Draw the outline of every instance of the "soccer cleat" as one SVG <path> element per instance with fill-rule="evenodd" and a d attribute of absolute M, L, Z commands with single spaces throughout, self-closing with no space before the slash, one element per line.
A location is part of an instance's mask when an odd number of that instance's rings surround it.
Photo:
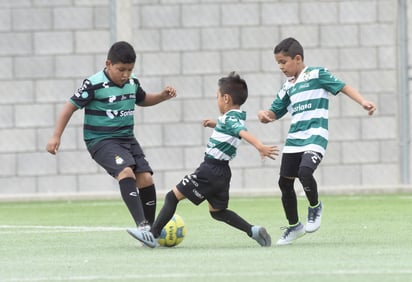
<path fill-rule="evenodd" d="M 305 229 L 302 223 L 299 222 L 299 223 L 293 226 L 285 227 L 281 229 L 285 229 L 285 231 L 281 238 L 278 240 L 276 244 L 279 245 L 286 245 L 291 244 L 297 239 L 305 235 Z"/>
<path fill-rule="evenodd" d="M 130 235 L 141 242 L 145 245 L 151 248 L 156 248 L 154 247 L 158 246 L 157 240 L 154 238 L 153 234 L 149 231 L 142 230 L 138 228 L 136 229 L 129 228 L 127 231 Z"/>
<path fill-rule="evenodd" d="M 308 207 L 308 214 L 306 226 L 306 232 L 311 233 L 316 231 L 320 228 L 322 211 L 322 204 L 323 203 L 319 202 L 318 206 L 313 208 L 312 207 Z"/>
<path fill-rule="evenodd" d="M 271 238 L 264 227 L 256 226 L 252 226 L 251 230 L 252 232 L 252 238 L 257 241 L 260 245 L 264 247 L 268 247 L 271 246 Z"/>

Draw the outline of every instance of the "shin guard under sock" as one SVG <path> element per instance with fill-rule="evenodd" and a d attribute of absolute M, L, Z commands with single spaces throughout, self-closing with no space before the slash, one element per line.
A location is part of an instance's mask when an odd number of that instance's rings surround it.
<path fill-rule="evenodd" d="M 229 225 L 245 232 L 251 237 L 252 235 L 252 230 L 251 232 L 252 225 L 250 224 L 236 213 L 230 210 L 226 209 L 218 211 L 210 211 L 210 215 L 216 220 L 224 222 Z"/>
<path fill-rule="evenodd" d="M 140 199 L 139 194 L 136 188 L 136 180 L 132 178 L 124 178 L 119 181 L 120 190 L 122 198 L 129 210 L 129 211 L 133 218 L 137 226 L 142 222 L 146 220 L 145 219 L 141 200 Z"/>
<path fill-rule="evenodd" d="M 145 217 L 151 226 L 154 223 L 156 211 L 156 194 L 155 185 L 150 185 L 150 186 L 139 189 L 140 198 L 142 203 Z"/>
<path fill-rule="evenodd" d="M 286 178 L 281 176 L 278 182 L 282 195 L 281 197 L 282 203 L 286 217 L 288 221 L 289 225 L 293 225 L 299 222 L 298 214 L 297 197 L 294 188 L 294 179 Z"/>
<path fill-rule="evenodd" d="M 169 221 L 173 216 L 176 210 L 177 205 L 179 201 L 176 197 L 173 191 L 169 191 L 166 195 L 164 204 L 159 213 L 155 221 L 152 226 L 151 231 L 155 238 L 158 238 L 162 229 Z"/>

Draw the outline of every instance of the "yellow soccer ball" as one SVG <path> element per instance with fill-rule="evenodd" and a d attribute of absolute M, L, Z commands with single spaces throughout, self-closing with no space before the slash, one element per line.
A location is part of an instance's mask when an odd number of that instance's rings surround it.
<path fill-rule="evenodd" d="M 186 228 L 183 220 L 181 216 L 175 214 L 171 219 L 164 227 L 161 232 L 160 236 L 158 237 L 158 241 L 159 245 L 166 247 L 172 247 L 176 246 L 182 242 L 186 234 Z"/>

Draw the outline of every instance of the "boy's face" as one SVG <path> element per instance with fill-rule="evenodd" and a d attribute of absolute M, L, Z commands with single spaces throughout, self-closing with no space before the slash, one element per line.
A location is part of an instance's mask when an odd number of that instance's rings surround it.
<path fill-rule="evenodd" d="M 120 63 L 112 64 L 110 60 L 106 60 L 106 72 L 110 79 L 117 85 L 122 86 L 127 82 L 130 77 L 133 70 L 135 64 L 133 63 L 123 64 L 125 63 Z"/>
<path fill-rule="evenodd" d="M 226 112 L 225 104 L 227 104 L 227 100 L 226 102 L 227 97 L 224 97 L 228 95 L 222 95 L 220 89 L 218 89 L 217 94 L 217 102 L 219 110 L 220 113 L 223 114 Z"/>
<path fill-rule="evenodd" d="M 284 73 L 286 77 L 293 77 L 297 78 L 301 70 L 302 62 L 303 62 L 300 55 L 297 55 L 293 58 L 284 54 L 284 52 L 280 52 L 280 53 L 275 54 L 275 61 L 276 61 L 278 65 L 280 70 Z"/>

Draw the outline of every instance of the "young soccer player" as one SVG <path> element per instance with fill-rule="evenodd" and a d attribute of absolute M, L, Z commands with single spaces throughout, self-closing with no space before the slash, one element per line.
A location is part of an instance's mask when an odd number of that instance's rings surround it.
<path fill-rule="evenodd" d="M 154 220 L 156 211 L 156 194 L 155 187 L 152 177 L 153 172 L 147 160 L 140 145 L 134 135 L 134 115 L 135 105 L 142 106 L 152 106 L 176 96 L 176 91 L 173 87 L 167 86 L 159 93 L 146 93 L 141 86 L 139 81 L 132 72 L 135 64 L 136 56 L 134 49 L 128 42 L 120 41 L 112 45 L 108 53 L 104 69 L 84 80 L 82 85 L 64 106 L 58 117 L 54 132 L 46 147 L 47 151 L 52 154 L 56 154 L 59 148 L 62 134 L 73 113 L 77 110 L 84 108 L 84 139 L 88 150 L 92 158 L 112 176 L 118 180 L 122 197 L 137 226 L 148 229 Z"/>
<path fill-rule="evenodd" d="M 246 101 L 248 94 L 247 83 L 237 74 L 232 72 L 229 76 L 221 78 L 218 82 L 217 101 L 218 107 L 221 114 L 217 121 L 207 119 L 203 121 L 203 126 L 214 128 L 206 148 L 204 160 L 193 173 L 185 176 L 165 197 L 165 202 L 150 231 L 135 229 L 127 230 L 131 235 L 148 246 L 153 248 L 157 246 L 157 240 L 163 228 L 174 214 L 179 201 L 187 198 L 196 205 L 208 200 L 210 214 L 215 220 L 222 221 L 244 232 L 255 240 L 262 246 L 271 246 L 271 238 L 264 227 L 252 225 L 234 212 L 228 209 L 229 193 L 229 186 L 231 178 L 231 170 L 229 166 L 229 161 L 234 158 L 242 137 L 259 151 L 262 158 L 267 157 L 274 159 L 278 152 L 277 146 L 265 146 L 245 128 L 246 113 L 240 110 L 240 106 Z"/>
<path fill-rule="evenodd" d="M 307 233 L 314 232 L 320 228 L 322 211 L 322 204 L 319 200 L 317 184 L 313 174 L 324 156 L 328 141 L 328 93 L 335 95 L 342 92 L 359 104 L 372 115 L 376 109 L 374 103 L 365 100 L 357 90 L 334 77 L 327 69 L 320 67 L 306 67 L 304 61 L 304 51 L 300 43 L 295 38 L 286 38 L 274 48 L 275 59 L 280 69 L 288 79 L 283 85 L 269 109 L 259 111 L 258 116 L 259 120 L 264 124 L 280 119 L 288 112 L 292 115 L 291 124 L 283 151 L 278 184 L 281 191 L 281 198 L 285 214 L 289 224 L 281 238 L 277 241 L 277 245 L 287 245 Z M 296 194 L 294 188 L 295 178 L 299 178 L 309 203 L 306 227 L 299 221 Z"/>

